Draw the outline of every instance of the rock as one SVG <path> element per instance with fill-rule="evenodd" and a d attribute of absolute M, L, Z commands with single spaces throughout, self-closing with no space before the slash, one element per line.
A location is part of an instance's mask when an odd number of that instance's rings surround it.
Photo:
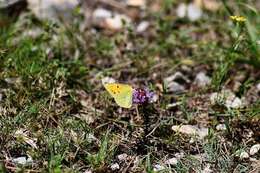
<path fill-rule="evenodd" d="M 244 104 L 243 104 L 241 99 L 235 96 L 235 94 L 229 90 L 223 90 L 219 93 L 215 93 L 217 92 L 211 94 L 210 99 L 212 105 L 216 104 L 220 102 L 220 103 L 224 103 L 227 108 L 240 108 L 244 106 Z"/>
<path fill-rule="evenodd" d="M 14 158 L 12 161 L 14 163 L 22 165 L 31 164 L 33 161 L 31 157 L 27 157 L 29 158 L 27 160 L 25 156 L 21 156 L 23 157 Z"/>
<path fill-rule="evenodd" d="M 14 159 L 13 158 L 13 162 L 17 164 L 25 165 L 27 161 L 26 157 L 19 157 Z"/>
<path fill-rule="evenodd" d="M 165 84 L 168 91 L 173 92 L 183 92 L 185 90 L 184 86 L 175 81 L 175 80 L 180 79 L 186 83 L 190 83 L 190 80 L 186 77 L 181 72 L 178 72 L 174 73 L 174 74 L 170 76 L 165 78 L 164 81 Z"/>
<path fill-rule="evenodd" d="M 250 153 L 249 151 L 250 155 L 255 155 L 257 152 L 258 154 L 258 152 L 260 149 L 260 144 L 257 144 L 253 145 L 250 149 Z"/>
<path fill-rule="evenodd" d="M 94 10 L 93 14 L 93 18 L 99 20 L 99 19 L 103 19 L 112 17 L 112 12 L 106 9 L 102 8 L 96 8 L 98 9 Z"/>
<path fill-rule="evenodd" d="M 147 30 L 147 29 L 149 26 L 149 22 L 147 21 L 143 21 L 140 23 L 139 24 L 136 29 L 137 34 L 138 33 L 142 33 Z"/>
<path fill-rule="evenodd" d="M 120 169 L 120 167 L 118 163 L 115 163 L 111 165 L 110 168 L 114 171 Z"/>
<path fill-rule="evenodd" d="M 176 103 L 171 103 L 167 105 L 166 104 L 166 109 L 168 109 L 178 106 L 182 104 L 181 102 L 174 102 Z"/>
<path fill-rule="evenodd" d="M 4 79 L 6 83 L 7 82 L 8 84 L 12 84 L 21 83 L 22 82 L 21 78 L 17 77 L 12 77 L 14 78 L 6 78 Z"/>
<path fill-rule="evenodd" d="M 127 160 L 128 155 L 126 153 L 122 153 L 124 154 L 121 154 L 117 156 L 118 160 L 122 162 Z"/>
<path fill-rule="evenodd" d="M 172 158 L 167 160 L 166 159 L 165 164 L 170 165 L 176 165 L 178 162 L 177 158 Z"/>
<path fill-rule="evenodd" d="M 258 93 L 260 90 L 260 84 L 259 82 L 256 86 Z"/>
<path fill-rule="evenodd" d="M 183 92 L 185 90 L 184 86 L 183 86 L 176 82 L 170 82 L 172 83 L 168 83 L 167 88 L 168 91 L 173 92 Z"/>
<path fill-rule="evenodd" d="M 241 158 L 239 159 L 245 159 L 249 158 L 249 154 L 247 152 L 243 151 L 244 152 L 241 152 L 239 157 Z"/>
<path fill-rule="evenodd" d="M 202 14 L 202 10 L 197 5 L 193 3 L 190 3 L 187 8 L 187 14 L 188 18 L 192 21 L 195 21 L 201 18 Z"/>
<path fill-rule="evenodd" d="M 241 99 L 237 97 L 233 98 L 229 97 L 226 101 L 226 106 L 230 108 L 238 108 L 242 107 L 242 103 Z"/>
<path fill-rule="evenodd" d="M 176 12 L 178 17 L 180 18 L 184 18 L 186 14 L 187 8 L 187 7 L 185 3 L 182 3 L 178 5 Z"/>
<path fill-rule="evenodd" d="M 189 135 L 193 135 L 197 136 L 201 139 L 205 138 L 208 134 L 208 128 L 198 128 L 197 126 L 189 125 L 174 125 L 173 127 L 172 125 L 172 130 L 176 132 L 178 132 Z"/>
<path fill-rule="evenodd" d="M 60 21 L 58 20 L 62 17 L 64 20 L 65 21 L 70 21 L 71 17 L 72 19 L 72 14 L 74 9 L 78 4 L 79 6 L 79 1 L 77 0 L 37 0 L 27 0 L 28 6 L 29 8 L 35 15 L 37 17 L 40 19 L 46 19 L 54 21 Z"/>
<path fill-rule="evenodd" d="M 3 98 L 3 94 L 1 92 L 0 94 L 0 102 L 1 102 Z"/>
<path fill-rule="evenodd" d="M 178 79 L 182 79 L 183 80 L 187 83 L 190 83 L 190 80 L 186 77 L 185 77 L 183 73 L 179 72 L 177 72 L 172 75 L 164 79 L 164 83 L 169 83 Z"/>
<path fill-rule="evenodd" d="M 128 6 L 137 7 L 145 7 L 146 1 L 144 0 L 127 0 L 127 2 L 126 2 Z"/>
<path fill-rule="evenodd" d="M 195 84 L 196 84 L 201 87 L 203 87 L 209 84 L 210 84 L 211 80 L 204 72 L 200 72 L 196 75 L 195 80 Z"/>
<path fill-rule="evenodd" d="M 161 171 L 165 169 L 165 167 L 159 164 L 155 164 L 153 170 L 154 171 L 156 172 Z"/>
<path fill-rule="evenodd" d="M 216 126 L 216 130 L 221 131 L 223 131 L 227 129 L 225 124 L 219 124 Z"/>
<path fill-rule="evenodd" d="M 120 14 L 116 14 L 115 16 L 108 18 L 106 18 L 104 22 L 105 24 L 105 28 L 112 30 L 119 30 L 123 28 L 125 22 L 126 25 L 130 24 L 131 20 L 130 18 L 125 15 Z"/>

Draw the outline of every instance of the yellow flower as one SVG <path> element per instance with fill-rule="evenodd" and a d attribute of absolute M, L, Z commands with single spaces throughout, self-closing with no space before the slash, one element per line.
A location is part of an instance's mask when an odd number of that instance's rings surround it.
<path fill-rule="evenodd" d="M 241 22 L 241 23 L 246 21 L 246 18 L 243 16 L 230 16 L 230 19 L 236 22 Z"/>

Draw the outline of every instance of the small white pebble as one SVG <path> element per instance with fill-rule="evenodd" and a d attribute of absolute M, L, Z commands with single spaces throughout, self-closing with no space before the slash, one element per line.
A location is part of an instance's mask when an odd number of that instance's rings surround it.
<path fill-rule="evenodd" d="M 100 19 L 101 18 L 107 18 L 112 17 L 112 12 L 103 8 L 97 8 L 93 13 L 93 17 L 96 18 Z"/>
<path fill-rule="evenodd" d="M 120 14 L 116 14 L 115 16 L 108 18 L 105 19 L 105 23 L 107 28 L 113 30 L 118 30 L 122 29 L 122 28 L 124 25 L 124 23 L 129 24 L 131 23 L 131 19 L 128 16 Z"/>
<path fill-rule="evenodd" d="M 221 131 L 223 131 L 227 129 L 225 124 L 219 124 L 216 126 L 216 130 Z"/>
<path fill-rule="evenodd" d="M 254 155 L 254 154 L 258 153 L 258 152 L 260 149 L 260 144 L 257 144 L 253 145 L 250 149 L 250 153 L 249 151 L 250 155 Z"/>
<path fill-rule="evenodd" d="M 128 155 L 125 153 L 118 155 L 117 157 L 119 161 L 125 161 L 126 160 Z"/>
<path fill-rule="evenodd" d="M 177 158 L 171 158 L 167 160 L 166 160 L 165 164 L 172 165 L 176 165 L 178 162 Z"/>
<path fill-rule="evenodd" d="M 110 168 L 114 171 L 120 169 L 120 167 L 118 163 L 115 163 L 111 165 Z"/>
<path fill-rule="evenodd" d="M 257 90 L 260 91 L 260 84 L 259 82 L 256 86 Z"/>
<path fill-rule="evenodd" d="M 189 135 L 195 135 L 199 137 L 201 139 L 205 138 L 208 134 L 208 128 L 203 127 L 201 128 L 196 127 L 198 126 L 188 125 L 174 125 L 173 127 L 172 125 L 172 130 L 176 132 L 178 132 Z"/>
<path fill-rule="evenodd" d="M 21 157 L 15 158 L 12 160 L 14 163 L 23 165 L 30 164 L 33 162 L 32 158 L 29 156 L 27 160 L 25 156 L 23 156 Z"/>
<path fill-rule="evenodd" d="M 244 152 L 241 152 L 239 157 L 241 158 L 239 159 L 245 159 L 249 158 L 249 154 L 247 152 L 243 151 Z"/>
<path fill-rule="evenodd" d="M 136 30 L 138 33 L 142 33 L 142 32 L 146 31 L 146 30 L 149 26 L 149 22 L 145 21 L 143 21 L 137 26 Z"/>
<path fill-rule="evenodd" d="M 127 0 L 127 4 L 128 6 L 139 7 L 144 7 L 146 2 L 145 0 Z"/>
<path fill-rule="evenodd" d="M 189 14 L 187 14 L 189 19 L 191 20 L 189 21 L 195 21 L 201 18 L 202 14 L 202 10 L 195 4 L 194 3 L 190 3 L 187 8 L 187 12 Z"/>
<path fill-rule="evenodd" d="M 236 97 L 232 100 L 227 100 L 226 103 L 227 107 L 233 108 L 237 108 L 242 107 L 242 102 L 240 98 Z"/>
<path fill-rule="evenodd" d="M 178 17 L 181 18 L 185 17 L 187 9 L 187 7 L 185 3 L 182 3 L 178 5 L 176 12 Z"/>
<path fill-rule="evenodd" d="M 164 170 L 165 168 L 165 167 L 159 164 L 155 164 L 157 165 L 154 165 L 153 171 L 157 172 L 160 171 Z"/>
<path fill-rule="evenodd" d="M 195 80 L 195 82 L 198 86 L 203 87 L 209 84 L 210 84 L 211 80 L 204 72 L 200 72 L 196 75 Z"/>

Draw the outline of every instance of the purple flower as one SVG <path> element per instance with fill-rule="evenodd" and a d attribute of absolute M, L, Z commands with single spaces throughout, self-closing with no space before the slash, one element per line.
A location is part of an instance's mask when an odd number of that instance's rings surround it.
<path fill-rule="evenodd" d="M 146 88 L 145 89 L 137 88 L 139 89 L 134 89 L 133 94 L 133 103 L 137 104 L 141 104 L 145 103 L 152 102 L 152 101 L 154 94 L 154 93 L 150 91 Z"/>

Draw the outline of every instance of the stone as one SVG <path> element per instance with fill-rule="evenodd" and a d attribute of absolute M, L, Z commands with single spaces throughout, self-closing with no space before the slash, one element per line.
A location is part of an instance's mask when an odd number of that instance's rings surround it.
<path fill-rule="evenodd" d="M 210 84 L 211 80 L 204 72 L 200 72 L 196 75 L 195 80 L 195 84 L 196 84 L 201 87 L 203 87 L 209 84 Z"/>
<path fill-rule="evenodd" d="M 258 93 L 260 90 L 260 84 L 259 82 L 256 86 Z"/>
<path fill-rule="evenodd" d="M 153 170 L 154 171 L 156 172 L 161 171 L 165 169 L 165 167 L 159 164 L 155 164 Z"/>
<path fill-rule="evenodd" d="M 165 164 L 172 165 L 176 165 L 178 162 L 177 158 L 173 158 L 175 157 L 171 158 L 165 161 Z"/>
<path fill-rule="evenodd" d="M 74 8 L 75 8 L 79 5 L 79 1 L 77 0 L 33 0 L 27 0 L 28 6 L 28 7 L 34 14 L 34 15 L 40 19 L 46 19 L 54 21 L 59 21 L 60 18 L 63 18 L 64 21 L 70 21 L 71 17 L 72 19 L 73 13 L 72 15 Z"/>
<path fill-rule="evenodd" d="M 120 169 L 120 167 L 118 163 L 115 163 L 111 165 L 110 168 L 114 171 Z"/>
<path fill-rule="evenodd" d="M 33 161 L 31 157 L 28 157 L 27 160 L 25 156 L 20 156 L 22 157 L 19 157 L 12 159 L 12 162 L 17 164 L 24 165 L 31 164 Z"/>
<path fill-rule="evenodd" d="M 257 144 L 253 145 L 250 149 L 249 155 L 250 153 L 250 155 L 254 155 L 259 152 L 260 148 L 260 144 Z"/>
<path fill-rule="evenodd" d="M 205 138 L 208 134 L 208 128 L 203 127 L 201 128 L 196 127 L 198 126 L 188 125 L 174 125 L 173 127 L 172 125 L 172 130 L 176 132 L 179 132 L 184 134 L 197 136 L 201 139 Z"/>
<path fill-rule="evenodd" d="M 216 126 L 216 130 L 221 131 L 223 131 L 227 129 L 225 124 L 219 124 Z"/>
<path fill-rule="evenodd" d="M 122 162 L 122 161 L 126 161 L 128 156 L 126 153 L 122 153 L 124 154 L 121 154 L 117 156 L 118 160 Z"/>
<path fill-rule="evenodd" d="M 186 14 L 187 8 L 187 7 L 185 3 L 182 3 L 178 5 L 176 12 L 178 17 L 180 18 L 184 18 Z"/>
<path fill-rule="evenodd" d="M 149 22 L 147 21 L 143 21 L 140 23 L 139 24 L 136 28 L 136 32 L 138 33 L 142 33 L 146 31 L 149 26 Z"/>
<path fill-rule="evenodd" d="M 183 92 L 185 90 L 184 86 L 176 82 L 170 82 L 169 84 L 168 82 L 167 89 L 168 91 L 173 92 Z"/>
<path fill-rule="evenodd" d="M 247 152 L 243 151 L 241 152 L 239 157 L 241 158 L 239 159 L 245 159 L 249 158 L 249 154 Z"/>
<path fill-rule="evenodd" d="M 93 18 L 97 19 L 101 19 L 108 18 L 112 17 L 112 12 L 106 9 L 102 8 L 98 8 L 94 10 L 93 14 Z"/>
<path fill-rule="evenodd" d="M 189 19 L 189 20 L 194 21 L 195 21 L 201 18 L 202 14 L 202 10 L 197 5 L 193 3 L 190 3 L 187 8 L 187 15 Z"/>
<path fill-rule="evenodd" d="M 27 160 L 26 157 L 17 157 L 19 158 L 15 158 L 14 157 L 13 162 L 17 164 L 25 165 Z"/>
<path fill-rule="evenodd" d="M 186 76 L 185 78 L 184 74 L 178 71 L 177 72 L 170 76 L 164 79 L 164 83 L 169 83 L 176 80 L 177 79 L 181 79 L 185 81 L 186 83 L 190 83 L 190 81 Z"/>
<path fill-rule="evenodd" d="M 112 16 L 114 17 L 106 18 L 104 22 L 105 22 L 105 28 L 112 30 L 119 30 L 123 28 L 125 22 L 126 25 L 130 23 L 131 21 L 131 19 L 125 15 L 121 14 L 115 14 L 117 15 Z"/>
<path fill-rule="evenodd" d="M 222 91 L 218 93 L 216 92 L 211 94 L 210 97 L 211 104 L 214 104 L 212 105 L 219 103 L 217 102 L 224 103 L 227 108 L 241 108 L 245 105 L 244 104 L 240 98 L 236 97 L 234 93 L 232 91 L 228 90 L 222 90 Z"/>
<path fill-rule="evenodd" d="M 126 2 L 128 6 L 137 7 L 145 7 L 146 1 L 144 0 L 127 0 L 127 2 Z"/>
<path fill-rule="evenodd" d="M 229 108 L 238 108 L 242 107 L 242 103 L 241 99 L 237 97 L 233 98 L 228 97 L 228 99 L 226 101 L 226 106 Z"/>

